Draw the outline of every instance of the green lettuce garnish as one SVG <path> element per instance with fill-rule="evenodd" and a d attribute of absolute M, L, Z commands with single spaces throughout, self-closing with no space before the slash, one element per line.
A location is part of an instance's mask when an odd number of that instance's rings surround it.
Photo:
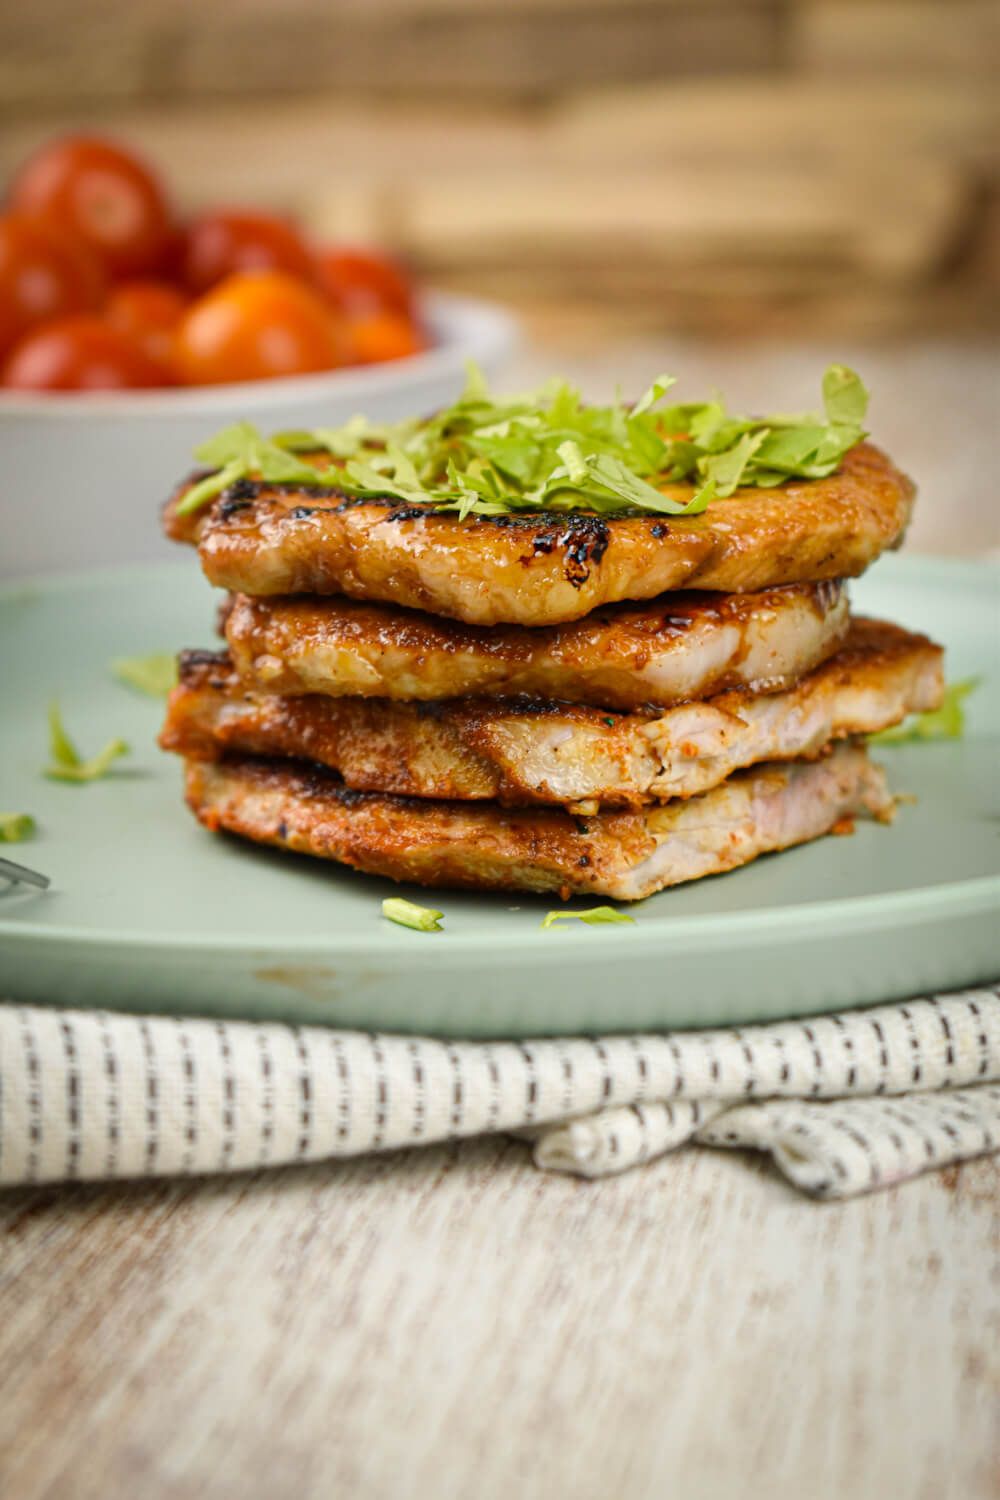
<path fill-rule="evenodd" d="M 576 919 L 588 925 L 597 925 L 617 923 L 622 924 L 635 923 L 634 917 L 606 905 L 581 911 L 563 910 L 549 911 L 541 924 L 543 929 L 550 928 L 561 920 Z"/>
<path fill-rule="evenodd" d="M 120 681 L 151 697 L 162 698 L 167 697 L 177 681 L 177 662 L 175 656 L 163 652 L 141 657 L 126 657 L 114 659 L 111 664 L 111 672 Z"/>
<path fill-rule="evenodd" d="M 64 727 L 58 706 L 54 701 L 49 708 L 49 726 L 51 763 L 44 768 L 44 774 L 53 779 L 82 783 L 98 779 L 106 774 L 115 760 L 129 752 L 129 746 L 122 739 L 114 739 L 95 755 L 87 759 L 82 757 Z"/>
<path fill-rule="evenodd" d="M 195 512 L 238 479 L 252 474 L 268 482 L 309 484 L 323 482 L 317 470 L 295 458 L 294 453 L 272 441 L 264 439 L 251 423 L 241 422 L 224 429 L 195 449 L 195 457 L 214 471 L 196 484 L 186 494 L 176 510 L 180 516 Z"/>
<path fill-rule="evenodd" d="M 418 905 L 402 898 L 386 898 L 382 903 L 382 916 L 395 923 L 415 930 L 429 932 L 442 930 L 443 912 Z"/>
<path fill-rule="evenodd" d="M 20 842 L 33 836 L 36 830 L 36 824 L 34 818 L 29 814 L 24 813 L 0 812 L 0 842 Z"/>
<path fill-rule="evenodd" d="M 978 686 L 981 678 L 973 677 L 947 685 L 941 706 L 937 709 L 916 714 L 902 724 L 870 735 L 868 743 L 876 745 L 890 745 L 915 742 L 959 739 L 963 736 L 965 725 L 964 701 Z"/>
<path fill-rule="evenodd" d="M 863 437 L 868 395 L 859 377 L 844 365 L 833 365 L 823 377 L 824 415 L 753 417 L 731 415 L 720 401 L 663 405 L 676 378 L 659 375 L 635 404 L 584 405 L 578 389 L 558 378 L 536 390 L 511 397 L 494 397 L 480 371 L 470 365 L 466 387 L 456 403 L 428 419 L 376 425 L 357 415 L 341 427 L 279 433 L 267 441 L 247 422 L 228 427 L 196 450 L 196 456 L 213 471 L 186 492 L 176 513 L 189 516 L 242 477 L 307 486 L 331 483 L 351 496 L 387 498 L 464 516 L 583 510 L 604 515 L 639 513 L 697 516 L 715 499 L 728 497 L 740 486 L 773 487 L 793 478 L 818 479 L 834 473 L 847 451 Z M 662 493 L 662 485 L 694 485 L 694 494 L 682 499 Z M 303 461 L 298 454 L 325 455 L 329 468 Z"/>

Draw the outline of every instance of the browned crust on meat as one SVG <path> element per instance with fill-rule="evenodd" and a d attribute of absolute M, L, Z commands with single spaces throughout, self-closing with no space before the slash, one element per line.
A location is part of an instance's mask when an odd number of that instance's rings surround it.
<path fill-rule="evenodd" d="M 796 650 L 793 670 L 778 670 L 771 654 L 762 673 L 752 672 L 754 688 L 776 690 L 786 687 L 837 649 L 848 629 L 847 593 L 839 580 L 776 587 L 748 595 L 690 591 L 667 594 L 651 602 L 607 605 L 582 620 L 532 629 L 519 625 L 476 626 L 414 611 L 342 598 L 290 597 L 258 599 L 236 594 L 226 612 L 224 630 L 237 670 L 248 686 L 275 693 L 325 692 L 340 695 L 437 700 L 465 694 L 508 697 L 526 694 L 626 710 L 660 706 L 748 685 L 748 670 L 757 657 L 752 644 L 795 609 L 809 622 L 811 638 Z M 661 674 L 658 664 L 677 659 L 694 642 L 702 642 L 711 631 L 713 669 L 698 676 L 697 687 L 671 695 L 653 688 L 652 676 L 689 676 L 682 666 Z M 717 652 L 717 628 L 725 627 L 731 649 Z"/>
<path fill-rule="evenodd" d="M 183 653 L 179 684 L 172 694 L 160 744 L 185 756 L 215 759 L 229 753 L 310 760 L 339 773 L 352 789 L 440 799 L 496 800 L 506 805 L 574 803 L 595 797 L 604 806 L 637 806 L 684 794 L 684 777 L 698 793 L 712 784 L 703 768 L 690 766 L 699 746 L 686 744 L 679 714 L 616 714 L 576 705 L 538 700 L 465 699 L 426 706 L 378 700 L 308 696 L 288 698 L 244 689 L 225 653 Z M 839 653 L 780 697 L 784 713 L 805 723 L 812 708 L 826 708 L 835 738 L 877 731 L 897 722 L 906 713 L 936 707 L 942 691 L 942 650 L 927 639 L 885 622 L 858 619 Z M 743 691 L 718 695 L 706 707 L 738 724 L 757 695 Z M 754 760 L 801 753 L 800 749 L 776 750 L 773 746 Z M 723 760 L 716 773 L 719 780 L 730 769 Z M 660 764 L 670 767 L 669 781 L 658 773 Z"/>
<path fill-rule="evenodd" d="M 574 892 L 637 899 L 665 885 L 737 867 L 764 852 L 819 836 L 859 813 L 890 817 L 892 807 L 881 774 L 858 747 L 846 744 L 821 762 L 759 767 L 739 774 L 703 797 L 649 811 L 606 812 L 588 819 L 553 809 L 505 810 L 493 804 L 418 800 L 351 791 L 327 772 L 297 763 L 236 758 L 215 762 L 190 759 L 186 768 L 186 798 L 193 813 L 211 831 L 227 831 L 262 844 L 330 860 L 399 881 L 479 889 Z M 793 794 L 798 805 L 796 817 L 781 802 Z"/>
<path fill-rule="evenodd" d="M 901 541 L 912 507 L 914 484 L 875 446 L 862 442 L 847 454 L 837 474 L 821 480 L 791 481 L 774 489 L 743 488 L 698 516 L 603 518 L 586 513 L 458 517 L 392 501 L 351 500 L 338 491 L 240 481 L 194 517 L 178 516 L 177 508 L 191 482 L 183 483 L 164 509 L 164 529 L 173 539 L 197 543 L 205 573 L 215 585 L 250 594 L 343 593 L 355 598 L 381 600 L 486 625 L 507 622 L 536 626 L 577 619 L 605 604 L 685 588 L 748 592 L 791 582 L 858 575 L 885 549 Z M 689 485 L 663 485 L 664 491 L 683 501 L 693 493 Z"/>
<path fill-rule="evenodd" d="M 629 812 L 604 814 L 597 838 L 587 821 L 553 809 L 503 813 L 488 804 L 419 800 L 350 791 L 328 773 L 293 762 L 229 759 L 216 763 L 190 760 L 186 772 L 186 798 L 193 812 L 208 829 L 233 832 L 257 842 L 333 860 L 370 873 L 423 884 L 494 889 L 593 889 L 602 876 L 611 879 L 621 860 L 639 863 L 655 846 L 639 814 Z"/>

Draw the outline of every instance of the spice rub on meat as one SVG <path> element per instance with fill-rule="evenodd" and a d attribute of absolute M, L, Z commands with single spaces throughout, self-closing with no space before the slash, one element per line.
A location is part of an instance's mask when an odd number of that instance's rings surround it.
<path fill-rule="evenodd" d="M 837 472 L 824 479 L 792 479 L 774 488 L 743 487 L 696 515 L 596 515 L 587 511 L 458 516 L 392 499 L 351 498 L 336 488 L 240 479 L 202 511 L 184 516 L 178 509 L 191 484 L 183 483 L 166 507 L 163 520 L 169 537 L 197 544 L 205 574 L 217 586 L 252 595 L 335 594 L 395 604 L 482 625 L 509 623 L 538 627 L 575 620 L 613 601 L 651 599 L 668 590 L 698 588 L 749 593 L 783 584 L 857 576 L 885 549 L 899 544 L 907 526 L 915 491 L 912 483 L 877 447 L 862 441 L 847 452 Z M 663 484 L 660 491 L 683 503 L 695 493 L 691 484 Z"/>
<path fill-rule="evenodd" d="M 739 773 L 703 796 L 650 809 L 606 812 L 585 819 L 560 809 L 505 810 L 493 803 L 430 801 L 351 791 L 330 773 L 300 763 L 241 758 L 187 761 L 186 796 L 193 813 L 209 830 L 229 832 L 260 843 L 333 861 L 376 875 L 433 886 L 596 894 L 619 900 L 637 900 L 665 887 L 733 869 L 764 853 L 844 830 L 856 815 L 890 819 L 894 807 L 882 774 L 860 746 L 847 741 L 822 760 L 759 767 Z"/>
<path fill-rule="evenodd" d="M 701 794 L 748 764 L 820 755 L 831 740 L 883 730 L 910 713 L 939 707 L 943 691 L 942 650 L 926 639 L 880 621 L 856 620 L 843 650 L 786 692 L 764 695 L 742 690 L 679 706 L 664 713 L 610 714 L 590 708 L 532 700 L 452 700 L 435 706 L 315 695 L 284 698 L 245 689 L 225 654 L 185 653 L 160 742 L 162 747 L 187 756 L 217 759 L 232 753 L 310 760 L 339 773 L 349 788 L 410 796 L 459 800 L 495 800 L 507 805 L 560 804 L 591 813 L 599 806 L 632 806 Z"/>
<path fill-rule="evenodd" d="M 343 599 L 236 597 L 226 615 L 225 632 L 237 671 L 248 687 L 287 695 L 314 693 L 413 700 L 449 699 L 464 696 L 535 696 L 626 710 L 680 702 L 738 687 L 773 690 L 788 686 L 838 648 L 850 622 L 846 590 L 839 582 L 785 586 L 752 595 L 668 594 L 649 604 L 608 606 L 582 621 L 531 630 L 521 626 L 475 627 L 399 609 Z"/>

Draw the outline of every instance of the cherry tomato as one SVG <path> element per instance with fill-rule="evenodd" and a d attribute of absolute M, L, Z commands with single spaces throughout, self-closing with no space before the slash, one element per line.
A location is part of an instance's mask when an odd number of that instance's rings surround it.
<path fill-rule="evenodd" d="M 21 214 L 8 214 L 0 218 L 0 357 L 31 328 L 46 319 L 63 316 L 97 307 L 103 295 L 103 274 L 99 264 L 85 245 L 61 233 L 47 222 Z"/>
<path fill-rule="evenodd" d="M 351 320 L 348 325 L 353 359 L 359 363 L 375 363 L 408 357 L 426 350 L 427 344 L 420 330 L 410 317 L 386 311 Z"/>
<path fill-rule="evenodd" d="M 316 291 L 282 272 L 257 272 L 233 275 L 191 306 L 179 326 L 176 345 L 176 363 L 184 379 L 191 384 L 210 384 L 260 379 L 325 370 L 344 362 L 346 348 L 334 314 Z"/>
<path fill-rule="evenodd" d="M 99 317 L 84 314 L 51 322 L 28 333 L 14 349 L 0 371 L 0 384 L 8 388 L 39 391 L 64 391 L 128 389 L 154 387 L 172 383 L 169 372 L 151 359 L 122 333 Z"/>
<path fill-rule="evenodd" d="M 312 262 L 304 243 L 290 223 L 275 215 L 238 210 L 219 210 L 203 214 L 192 223 L 186 232 L 182 274 L 187 285 L 197 294 L 205 292 L 233 273 L 266 270 L 282 271 L 306 281 L 312 281 Z"/>
<path fill-rule="evenodd" d="M 397 262 L 387 255 L 373 250 L 344 247 L 330 247 L 319 252 L 314 259 L 316 280 L 322 291 L 335 305 L 352 314 L 365 314 L 385 309 L 412 316 L 414 298 L 412 285 L 406 273 Z"/>
<path fill-rule="evenodd" d="M 107 321 L 127 337 L 154 361 L 168 368 L 173 363 L 175 332 L 188 306 L 188 298 L 178 289 L 164 282 L 149 280 L 125 282 L 113 289 L 104 311 Z"/>
<path fill-rule="evenodd" d="M 72 136 L 51 142 L 29 158 L 15 176 L 10 192 L 11 206 L 44 216 L 90 244 L 113 276 L 135 276 L 157 271 L 170 239 L 170 216 L 164 192 L 152 171 L 132 153 L 110 141 L 96 137 Z"/>

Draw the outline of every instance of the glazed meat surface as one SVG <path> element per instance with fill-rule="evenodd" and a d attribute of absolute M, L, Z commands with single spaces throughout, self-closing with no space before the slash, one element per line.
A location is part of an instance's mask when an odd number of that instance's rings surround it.
<path fill-rule="evenodd" d="M 504 623 L 541 626 L 575 620 L 610 602 L 649 598 L 684 587 L 749 593 L 783 584 L 859 575 L 886 548 L 900 543 L 910 514 L 915 487 L 878 448 L 861 442 L 847 454 L 838 473 L 823 480 L 792 480 L 774 489 L 742 488 L 695 516 L 639 515 L 606 519 L 587 512 L 458 517 L 395 501 L 349 499 L 336 489 L 238 481 L 204 510 L 188 517 L 176 511 L 191 481 L 182 485 L 165 509 L 164 524 L 169 537 L 198 544 L 205 575 L 217 586 L 251 595 L 334 594 L 392 603 L 481 625 Z M 686 502 L 693 492 L 688 485 L 663 485 L 664 492 Z"/>
<path fill-rule="evenodd" d="M 792 585 L 752 595 L 668 594 L 650 604 L 609 606 L 582 621 L 532 630 L 519 626 L 473 627 L 418 613 L 343 599 L 291 598 L 264 600 L 236 596 L 224 628 L 236 668 L 246 685 L 280 694 L 316 693 L 413 700 L 524 694 L 621 709 L 670 704 L 742 686 L 773 690 L 789 685 L 837 649 L 848 629 L 849 609 L 845 587 L 834 583 Z"/>
<path fill-rule="evenodd" d="M 374 874 L 430 886 L 590 894 L 631 901 L 672 885 L 736 868 L 767 852 L 811 840 L 832 830 L 845 831 L 856 814 L 889 819 L 893 804 L 881 772 L 858 745 L 847 742 L 819 761 L 764 766 L 740 773 L 702 796 L 647 810 L 604 812 L 586 820 L 557 809 L 507 811 L 492 803 L 438 802 L 350 791 L 332 774 L 297 763 L 240 758 L 186 763 L 186 795 L 189 806 L 204 826 L 265 844 L 334 861 Z"/>
<path fill-rule="evenodd" d="M 172 696 L 160 745 L 183 755 L 216 759 L 231 753 L 310 760 L 339 773 L 349 788 L 428 798 L 497 801 L 507 805 L 562 804 L 588 814 L 600 806 L 627 807 L 704 793 L 738 769 L 761 762 L 818 756 L 831 740 L 877 731 L 900 721 L 908 713 L 938 707 L 943 690 L 942 651 L 924 637 L 881 622 L 856 619 L 843 649 L 790 690 L 766 696 L 743 690 L 683 705 L 661 714 L 607 714 L 591 708 L 529 700 L 461 700 L 426 706 L 382 700 L 312 696 L 284 698 L 244 689 L 225 654 L 187 653 L 181 660 L 180 682 Z"/>

